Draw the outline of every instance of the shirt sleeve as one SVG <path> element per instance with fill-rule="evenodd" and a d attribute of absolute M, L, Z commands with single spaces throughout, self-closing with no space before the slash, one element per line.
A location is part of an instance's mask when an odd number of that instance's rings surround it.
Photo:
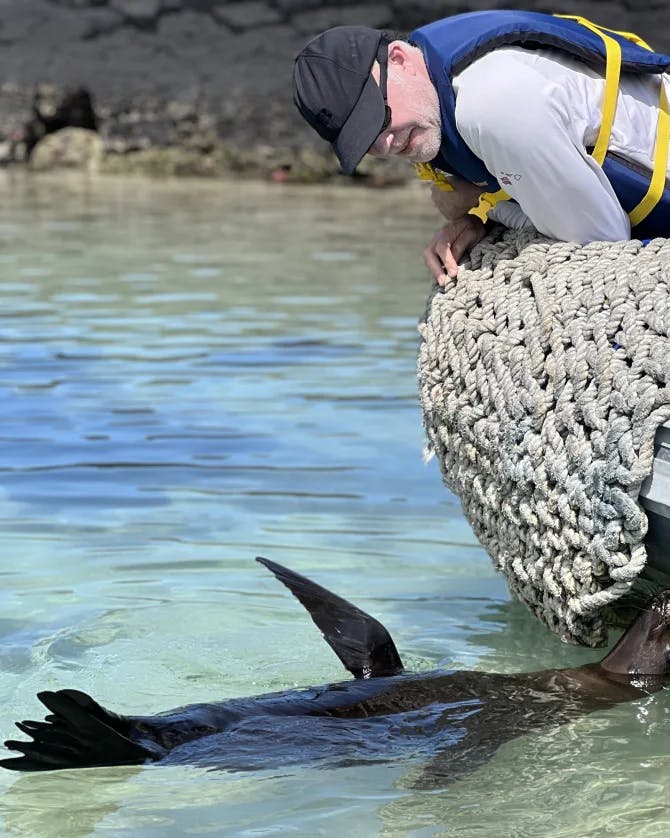
<path fill-rule="evenodd" d="M 502 50 L 475 61 L 454 80 L 456 95 L 456 122 L 459 132 L 474 154 L 482 160 L 504 189 L 517 203 L 538 231 L 555 239 L 583 243 L 596 240 L 615 241 L 630 238 L 630 223 L 602 169 L 586 152 L 579 124 L 571 116 L 570 103 L 562 86 L 527 64 L 507 60 Z M 494 65 L 495 58 L 503 53 L 504 68 Z"/>
<path fill-rule="evenodd" d="M 498 202 L 488 213 L 488 218 L 505 226 L 511 229 L 521 230 L 535 227 L 529 218 L 514 200 L 506 200 Z"/>

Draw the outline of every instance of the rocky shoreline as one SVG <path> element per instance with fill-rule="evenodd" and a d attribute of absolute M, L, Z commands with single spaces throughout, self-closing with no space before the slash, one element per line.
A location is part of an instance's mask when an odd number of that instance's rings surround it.
<path fill-rule="evenodd" d="M 357 23 L 406 31 L 445 14 L 513 5 L 518 8 L 581 14 L 611 28 L 635 31 L 660 50 L 670 51 L 670 7 L 665 0 L 649 0 L 642 9 L 636 0 L 592 0 L 588 2 L 519 2 L 431 0 L 390 0 L 352 5 L 315 0 L 25 0 L 0 0 L 0 166 L 27 165 L 36 169 L 70 166 L 112 173 L 142 173 L 154 175 L 251 176 L 283 181 L 319 181 L 338 176 L 336 161 L 328 149 L 302 123 L 291 101 L 290 78 L 293 56 L 312 35 L 334 24 Z M 358 178 L 372 184 L 398 183 L 410 175 L 407 167 L 365 162 Z"/>

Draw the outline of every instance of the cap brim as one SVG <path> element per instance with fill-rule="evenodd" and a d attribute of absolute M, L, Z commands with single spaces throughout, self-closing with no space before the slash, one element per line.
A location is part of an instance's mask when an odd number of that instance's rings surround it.
<path fill-rule="evenodd" d="M 358 164 L 374 143 L 382 129 L 386 112 L 384 100 L 379 87 L 371 75 L 366 83 L 356 104 L 340 131 L 336 140 L 331 144 L 339 160 L 344 174 L 352 175 Z"/>

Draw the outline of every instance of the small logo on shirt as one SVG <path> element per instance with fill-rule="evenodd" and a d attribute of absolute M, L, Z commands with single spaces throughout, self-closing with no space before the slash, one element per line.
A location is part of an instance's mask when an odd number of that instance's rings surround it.
<path fill-rule="evenodd" d="M 522 179 L 522 175 L 514 173 L 504 172 L 501 171 L 499 180 L 502 184 L 507 185 L 511 185 L 513 181 L 518 181 Z"/>

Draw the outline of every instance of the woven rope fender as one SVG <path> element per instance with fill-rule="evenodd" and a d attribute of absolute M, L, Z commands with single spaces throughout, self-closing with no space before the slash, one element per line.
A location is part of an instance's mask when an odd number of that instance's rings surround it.
<path fill-rule="evenodd" d="M 567 641 L 596 646 L 606 641 L 606 609 L 628 592 L 645 565 L 646 515 L 637 500 L 642 481 L 652 472 L 654 432 L 670 417 L 670 280 L 670 240 L 655 239 L 645 247 L 638 241 L 588 244 L 556 243 L 534 233 L 496 230 L 472 252 L 471 261 L 444 289 L 435 288 L 419 327 L 422 338 L 418 363 L 418 379 L 428 451 L 438 459 L 444 482 L 460 499 L 465 516 L 511 589 L 541 621 Z"/>

